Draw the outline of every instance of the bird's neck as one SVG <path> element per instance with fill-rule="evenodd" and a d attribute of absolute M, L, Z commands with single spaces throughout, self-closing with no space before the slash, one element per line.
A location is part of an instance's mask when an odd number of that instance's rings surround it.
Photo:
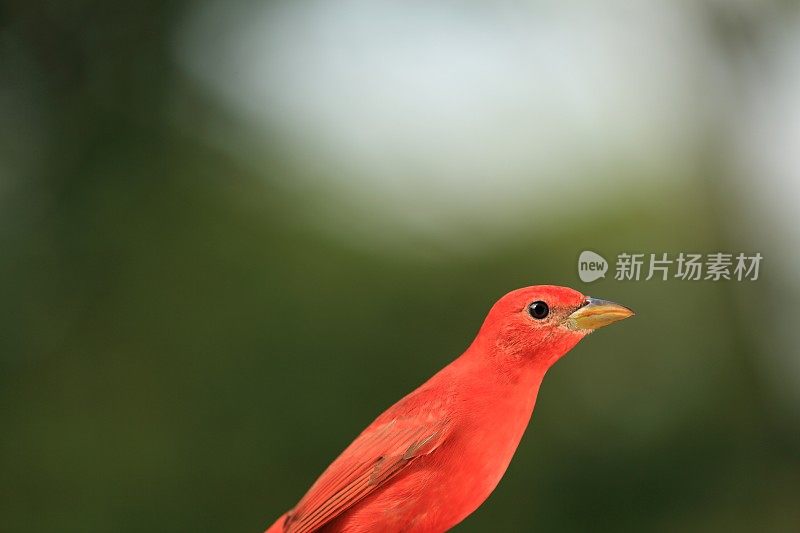
<path fill-rule="evenodd" d="M 506 385 L 524 390 L 537 390 L 550 365 L 545 363 L 549 358 L 537 357 L 525 350 L 507 351 L 504 345 L 493 341 L 491 337 L 480 335 L 454 363 L 461 367 L 460 371 L 469 374 L 480 376 L 482 382 L 498 385 Z"/>
<path fill-rule="evenodd" d="M 452 391 L 456 416 L 460 426 L 453 429 L 453 437 L 459 444 L 461 453 L 475 463 L 477 471 L 471 472 L 469 483 L 478 483 L 474 488 L 483 499 L 494 488 L 509 464 L 531 419 L 544 371 L 535 365 L 516 365 L 500 368 L 484 353 L 473 353 L 468 351 L 446 369 L 453 373 L 445 378 L 447 382 L 458 383 Z"/>
<path fill-rule="evenodd" d="M 455 385 L 455 394 L 472 409 L 483 410 L 473 402 L 485 403 L 495 411 L 502 405 L 509 409 L 523 425 L 527 425 L 534 407 L 540 385 L 547 369 L 531 360 L 510 361 L 499 354 L 487 353 L 487 347 L 479 343 L 473 345 L 460 357 L 444 369 L 443 373 L 449 374 L 443 379 Z"/>

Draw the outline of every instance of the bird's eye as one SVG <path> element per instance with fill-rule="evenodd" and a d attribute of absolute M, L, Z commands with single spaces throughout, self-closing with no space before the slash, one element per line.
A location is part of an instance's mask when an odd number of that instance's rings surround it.
<path fill-rule="evenodd" d="M 543 319 L 547 317 L 549 313 L 549 306 L 545 302 L 541 301 L 535 301 L 528 306 L 528 314 L 535 319 L 539 320 Z"/>

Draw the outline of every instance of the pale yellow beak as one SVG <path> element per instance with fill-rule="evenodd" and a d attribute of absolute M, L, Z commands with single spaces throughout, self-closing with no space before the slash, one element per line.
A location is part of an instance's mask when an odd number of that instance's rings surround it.
<path fill-rule="evenodd" d="M 566 319 L 565 324 L 568 328 L 578 330 L 587 330 L 591 331 L 634 315 L 634 312 L 628 308 L 613 302 L 587 297 L 584 305 L 570 315 Z"/>

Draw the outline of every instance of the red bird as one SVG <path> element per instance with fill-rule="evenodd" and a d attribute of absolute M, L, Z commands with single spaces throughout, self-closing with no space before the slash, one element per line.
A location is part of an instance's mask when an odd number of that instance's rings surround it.
<path fill-rule="evenodd" d="M 282 515 L 266 533 L 349 532 L 439 532 L 449 530 L 477 509 L 489 496 L 503 476 L 529 422 L 542 379 L 549 368 L 591 331 L 634 314 L 630 309 L 614 303 L 587 297 L 572 289 L 555 286 L 531 286 L 507 294 L 493 306 L 473 342 L 463 354 L 378 417 L 328 467 L 293 509 Z"/>

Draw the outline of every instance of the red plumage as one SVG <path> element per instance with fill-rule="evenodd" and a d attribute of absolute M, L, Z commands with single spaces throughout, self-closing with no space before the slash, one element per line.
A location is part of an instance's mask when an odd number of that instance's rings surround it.
<path fill-rule="evenodd" d="M 627 309 L 609 302 L 593 301 L 572 289 L 552 286 L 535 286 L 511 292 L 495 303 L 472 344 L 462 355 L 379 416 L 330 465 L 293 509 L 278 519 L 266 533 L 349 532 L 440 532 L 451 528 L 473 512 L 494 490 L 507 468 L 532 415 L 540 383 L 549 367 L 594 328 L 633 314 Z M 531 310 L 532 302 L 545 302 L 548 312 L 544 318 L 536 318 Z"/>

